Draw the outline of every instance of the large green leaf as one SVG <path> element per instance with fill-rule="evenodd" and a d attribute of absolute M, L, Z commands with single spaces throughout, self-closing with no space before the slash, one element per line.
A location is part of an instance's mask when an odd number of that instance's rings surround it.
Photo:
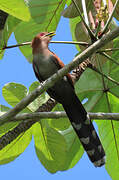
<path fill-rule="evenodd" d="M 116 9 L 114 13 L 114 17 L 118 20 L 119 20 L 119 3 L 117 3 Z M 117 0 L 111 0 L 113 4 L 113 7 L 114 5 L 116 1 Z M 110 0 L 108 0 L 108 1 L 109 1 Z"/>
<path fill-rule="evenodd" d="M 4 98 L 8 103 L 9 104 L 14 107 L 16 104 L 20 102 L 23 98 L 27 96 L 27 94 L 31 92 L 36 89 L 39 85 L 39 82 L 34 82 L 34 84 L 33 82 L 29 88 L 29 92 L 27 92 L 27 88 L 21 84 L 15 83 L 9 83 L 4 86 L 2 90 L 2 93 Z M 48 100 L 49 96 L 45 93 L 44 93 L 40 96 L 25 108 L 22 112 L 29 112 L 27 113 L 33 112 L 39 108 L 39 106 L 40 106 Z"/>
<path fill-rule="evenodd" d="M 26 87 L 20 84 L 16 83 L 9 83 L 7 84 L 3 87 L 2 92 L 4 98 L 10 105 L 14 107 L 15 105 L 27 95 L 27 91 Z"/>
<path fill-rule="evenodd" d="M 65 166 L 66 154 L 66 143 L 64 138 L 59 132 L 54 129 L 49 127 L 46 121 L 47 120 L 42 120 L 40 124 L 38 123 L 33 126 L 33 132 L 35 143 L 35 145 L 36 153 L 39 159 L 44 166 L 49 172 L 54 173 L 59 170 L 63 170 L 64 166 Z"/>
<path fill-rule="evenodd" d="M 64 130 L 68 128 L 69 128 L 70 124 L 70 120 L 69 122 L 68 118 L 60 118 L 59 120 L 55 119 L 49 119 L 48 121 L 50 126 L 58 130 Z M 54 113 L 56 111 L 64 111 L 64 110 L 61 104 L 57 104 L 53 109 Z"/>
<path fill-rule="evenodd" d="M 5 85 L 2 89 L 2 93 L 4 98 L 8 103 L 9 104 L 14 107 L 14 106 L 22 100 L 27 94 L 27 88 L 21 84 L 15 83 L 9 83 Z M 27 107 L 21 112 L 28 112 L 28 113 L 32 111 Z"/>
<path fill-rule="evenodd" d="M 71 168 L 75 166 L 73 165 L 77 165 L 76 164 L 80 159 L 82 156 L 84 151 L 82 146 L 77 135 L 76 134 L 73 129 L 71 125 L 68 129 L 61 132 L 65 139 L 67 144 L 67 148 L 66 153 L 67 151 L 66 157 L 66 161 L 64 165 L 64 169 L 62 170 L 66 170 Z"/>
<path fill-rule="evenodd" d="M 28 0 L 27 3 L 29 7 L 30 12 L 32 17 L 30 21 L 26 23 L 27 22 L 21 22 L 17 27 L 15 31 L 15 36 L 18 43 L 20 43 L 32 40 L 34 36 L 40 32 L 45 31 L 52 31 L 56 30 L 56 28 L 59 22 L 61 16 L 61 12 L 64 8 L 66 1 L 67 0 L 61 0 L 63 1 L 57 0 L 50 1 L 48 0 L 43 1 L 41 0 Z M 27 59 L 31 62 L 32 58 L 32 52 L 31 47 L 25 46 L 24 47 L 20 47 L 20 49 Z"/>
<path fill-rule="evenodd" d="M 98 125 L 99 129 L 100 136 L 102 140 L 104 147 L 106 151 L 106 166 L 105 166 L 107 171 L 112 178 L 114 180 L 118 180 L 119 174 L 119 165 L 118 167 L 119 161 L 119 135 L 118 131 L 119 127 L 119 122 L 114 121 L 110 120 L 99 120 L 101 121 L 96 121 Z M 109 111 L 114 112 L 114 113 L 119 112 L 119 98 L 117 98 L 113 95 L 109 93 L 108 94 L 108 95 L 104 97 L 106 102 L 107 100 L 108 102 L 107 109 L 108 113 Z M 102 103 L 100 100 L 100 107 Z M 98 107 L 95 109 L 97 109 Z"/>
<path fill-rule="evenodd" d="M 25 148 L 26 149 L 30 142 L 32 137 L 31 134 L 31 129 L 28 130 L 24 133 L 23 133 L 17 137 L 14 141 L 9 144 L 4 148 L 0 151 L 0 164 L 5 164 L 10 162 L 17 158 L 20 154 L 24 152 Z"/>
<path fill-rule="evenodd" d="M 6 1 L 2 0 L 0 2 L 0 9 L 6 12 L 11 15 L 16 17 L 17 18 L 22 20 L 27 21 L 30 19 L 30 14 L 28 8 L 25 3 L 24 0 L 13 0 L 15 1 L 4 0 Z"/>
<path fill-rule="evenodd" d="M 67 18 L 74 18 L 78 16 L 79 16 L 79 14 L 73 2 L 66 8 L 65 9 L 62 13 L 63 16 Z M 86 8 L 88 13 L 91 8 L 92 10 L 93 5 L 92 0 L 88 1 L 89 0 L 84 1 L 86 2 Z M 75 0 L 75 2 L 79 8 L 82 13 L 82 2 L 78 0 Z"/>
<path fill-rule="evenodd" d="M 81 20 L 80 17 L 75 17 L 77 18 L 70 19 L 70 27 L 72 35 L 72 39 L 75 41 L 76 40 L 76 36 L 75 32 L 76 26 L 79 22 L 80 23 Z M 83 29 L 80 29 L 81 33 L 82 36 L 83 35 L 84 34 Z M 79 52 L 80 50 L 80 48 L 77 44 L 76 47 Z M 82 41 L 85 41 L 85 37 L 84 40 Z M 82 35 L 82 31 L 83 33 Z M 86 40 L 87 40 L 87 39 L 86 38 Z"/>

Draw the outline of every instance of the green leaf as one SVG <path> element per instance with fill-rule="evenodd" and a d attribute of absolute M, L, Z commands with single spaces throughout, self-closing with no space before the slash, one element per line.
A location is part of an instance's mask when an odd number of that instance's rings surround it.
<path fill-rule="evenodd" d="M 75 164 L 76 166 L 76 164 L 80 159 L 82 156 L 84 152 L 83 148 L 80 142 L 78 137 L 72 127 L 71 125 L 68 129 L 61 132 L 65 139 L 67 144 L 67 149 L 66 160 L 64 168 L 64 170 L 66 170 L 74 167 Z"/>
<path fill-rule="evenodd" d="M 43 104 L 49 99 L 49 95 L 44 92 L 45 93 L 43 93 L 31 103 L 28 105 L 28 108 L 33 112 L 34 112 Z M 37 80 L 36 82 L 33 82 L 29 88 L 29 93 L 36 89 L 40 84 Z"/>
<path fill-rule="evenodd" d="M 55 119 L 48 119 L 49 125 L 54 128 L 58 130 L 64 130 L 68 128 L 69 128 L 70 124 L 70 122 L 68 118 L 60 118 L 59 120 Z M 53 109 L 54 113 L 56 111 L 64 111 L 64 110 L 61 104 L 57 104 Z"/>
<path fill-rule="evenodd" d="M 114 17 L 118 20 L 119 20 L 119 3 L 117 3 L 116 9 L 114 13 Z M 114 5 L 116 1 L 117 0 L 111 0 L 113 4 L 113 7 Z M 110 0 L 108 0 L 108 1 L 109 1 Z"/>
<path fill-rule="evenodd" d="M 45 120 L 42 120 L 41 125 L 38 123 L 33 126 L 33 132 L 34 136 L 35 144 L 36 153 L 39 159 L 44 166 L 49 172 L 54 173 L 58 171 L 59 170 L 63 170 L 65 164 L 66 156 L 66 143 L 64 138 L 59 132 L 52 128 L 50 128 Z"/>
<path fill-rule="evenodd" d="M 4 99 L 12 106 L 14 106 L 27 95 L 27 91 L 26 87 L 20 84 L 16 83 L 9 83 L 7 84 L 3 87 L 2 92 Z"/>
<path fill-rule="evenodd" d="M 0 116 L 7 112 L 10 108 L 6 106 L 2 105 L 0 105 Z"/>
<path fill-rule="evenodd" d="M 9 83 L 7 84 L 3 87 L 2 92 L 4 98 L 10 105 L 14 107 L 14 106 L 22 100 L 27 94 L 27 88 L 21 84 L 15 83 Z M 31 111 L 28 107 L 26 108 L 21 112 L 31 112 Z"/>
<path fill-rule="evenodd" d="M 61 13 L 64 8 L 66 1 L 67 0 L 55 0 L 51 1 L 47 0 L 44 1 L 40 0 L 27 0 L 29 8 L 32 18 L 29 22 L 21 22 L 17 27 L 15 31 L 15 36 L 18 43 L 20 43 L 32 40 L 34 36 L 40 32 L 47 31 L 52 31 L 56 30 L 56 28 L 59 22 L 61 15 Z M 20 49 L 24 55 L 28 60 L 30 63 L 32 60 L 32 50 L 30 46 L 23 46 L 25 47 L 20 47 Z"/>
<path fill-rule="evenodd" d="M 98 125 L 99 129 L 99 131 L 104 147 L 104 148 L 106 151 L 106 166 L 105 166 L 107 171 L 112 178 L 114 180 L 118 180 L 119 174 L 119 165 L 118 167 L 119 161 L 119 135 L 118 131 L 119 127 L 119 123 L 118 121 L 106 120 L 99 120 L 101 121 L 96 121 Z M 117 98 L 111 94 L 109 92 L 107 97 L 105 97 L 106 99 L 109 103 L 109 105 L 111 112 L 118 113 L 119 111 L 118 109 L 119 105 L 119 98 Z M 101 101 L 100 103 L 102 103 Z M 108 111 L 109 113 L 109 110 Z"/>
<path fill-rule="evenodd" d="M 0 134 L 5 133 L 16 126 L 18 123 L 19 122 L 10 122 L 8 123 L 3 124 L 5 125 L 0 126 Z M 7 112 L 10 108 L 3 105 L 0 105 L 0 116 Z"/>
<path fill-rule="evenodd" d="M 30 142 L 32 138 L 31 131 L 31 129 L 28 130 L 24 133 L 23 133 L 20 135 L 12 142 L 0 151 L 0 164 L 5 164 L 10 162 L 17 158 L 20 154 L 24 152 L 25 148 L 26 149 Z"/>
<path fill-rule="evenodd" d="M 66 8 L 65 8 L 63 12 L 62 13 L 63 16 L 67 18 L 74 18 L 78 16 L 79 16 L 79 12 L 78 12 L 76 7 L 75 6 L 73 2 Z M 88 13 L 90 9 L 91 11 L 93 7 L 93 5 L 92 0 L 88 1 L 86 1 L 86 9 Z M 82 6 L 82 2 L 78 0 L 75 0 L 75 2 L 79 8 L 82 13 L 83 11 Z M 69 0 L 68 4 L 70 2 Z"/>
<path fill-rule="evenodd" d="M 70 19 L 69 23 L 70 21 L 70 27 L 72 35 L 72 38 L 75 42 L 76 40 L 76 36 L 75 32 L 76 26 L 79 22 L 80 23 L 81 20 L 80 17 L 75 17 L 77 18 Z M 84 35 L 84 32 L 81 32 L 84 30 L 80 29 L 81 35 Z M 80 50 L 80 48 L 77 44 L 76 47 L 79 52 Z M 82 40 L 85 41 L 85 40 L 86 39 Z"/>
<path fill-rule="evenodd" d="M 30 14 L 28 8 L 24 2 L 24 0 L 17 0 L 11 1 L 7 0 L 3 1 L 5 0 L 1 0 L 0 5 L 0 9 L 4 11 L 13 16 L 15 16 L 15 17 L 24 21 L 29 21 L 30 17 Z"/>

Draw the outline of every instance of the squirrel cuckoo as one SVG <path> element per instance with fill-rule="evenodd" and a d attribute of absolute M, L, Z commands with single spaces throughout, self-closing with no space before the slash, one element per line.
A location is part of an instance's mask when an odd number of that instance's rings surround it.
<path fill-rule="evenodd" d="M 61 103 L 73 127 L 80 140 L 81 143 L 89 158 L 97 168 L 105 164 L 105 153 L 102 145 L 99 138 L 89 117 L 86 111 L 78 98 L 75 93 L 73 84 L 72 79 L 70 74 L 65 75 L 62 79 L 55 83 L 55 85 L 47 90 L 47 93 L 58 102 Z M 52 52 L 49 50 L 48 45 L 53 35 L 54 37 L 54 32 L 43 32 L 39 34 L 32 40 L 33 63 L 33 68 L 36 76 L 39 81 L 42 82 L 44 81 L 55 73 L 64 66 L 63 62 Z"/>

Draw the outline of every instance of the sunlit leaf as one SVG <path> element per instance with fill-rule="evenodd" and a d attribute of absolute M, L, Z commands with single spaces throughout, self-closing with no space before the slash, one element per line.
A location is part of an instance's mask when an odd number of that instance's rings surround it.
<path fill-rule="evenodd" d="M 68 128 L 69 128 L 70 124 L 70 122 L 68 118 L 60 118 L 59 120 L 55 119 L 52 119 L 48 120 L 49 123 L 51 127 L 52 127 L 59 130 L 64 130 Z M 53 109 L 54 113 L 56 111 L 64 111 L 64 110 L 61 104 L 57 104 Z"/>
<path fill-rule="evenodd" d="M 117 3 L 116 9 L 114 13 L 114 17 L 118 20 L 119 20 L 119 3 Z M 113 7 L 114 5 L 116 1 L 117 0 L 111 0 L 113 4 Z"/>
<path fill-rule="evenodd" d="M 82 156 L 84 151 L 82 145 L 81 145 L 78 137 L 72 127 L 71 125 L 68 129 L 61 132 L 64 135 L 64 139 L 65 137 L 67 143 L 67 147 L 66 162 L 64 167 L 64 171 L 65 170 L 69 169 L 75 166 L 73 165 L 77 165 L 76 164 L 80 159 Z"/>
<path fill-rule="evenodd" d="M 28 8 L 25 3 L 24 0 L 17 0 L 11 1 L 7 0 L 3 1 L 5 0 L 1 0 L 0 5 L 0 9 L 6 12 L 11 15 L 16 17 L 17 18 L 22 20 L 27 21 L 30 19 L 30 14 Z"/>
<path fill-rule="evenodd" d="M 8 103 L 9 104 L 14 107 L 14 106 L 22 100 L 27 94 L 27 88 L 21 84 L 15 83 L 9 83 L 7 84 L 3 87 L 2 92 L 4 98 Z M 31 112 L 30 109 L 26 108 L 22 111 L 25 112 Z"/>
<path fill-rule="evenodd" d="M 66 143 L 64 138 L 59 132 L 52 128 L 48 127 L 48 125 L 44 119 L 41 123 L 42 124 L 41 126 L 38 122 L 37 124 L 33 126 L 33 132 L 34 136 L 35 144 L 36 153 L 39 159 L 44 166 L 49 172 L 54 173 L 58 171 L 59 170 L 63 170 L 65 164 L 66 156 Z"/>
<path fill-rule="evenodd" d="M 78 16 L 79 16 L 79 12 L 78 12 L 76 7 L 75 6 L 73 2 L 62 12 L 62 14 L 63 16 L 69 18 L 74 18 Z M 86 0 L 85 3 L 86 1 L 87 11 L 88 13 L 91 8 L 92 10 L 93 5 L 93 1 L 91 0 L 90 1 Z M 82 9 L 82 2 L 78 0 L 75 0 L 75 1 L 81 12 L 83 12 Z"/>
<path fill-rule="evenodd" d="M 14 141 L 9 144 L 4 148 L 0 151 L 0 164 L 5 164 L 10 162 L 17 158 L 20 154 L 24 152 L 25 148 L 26 149 L 30 142 L 32 137 L 31 134 L 31 129 L 28 130 L 24 133 L 23 133 L 17 137 Z"/>
<path fill-rule="evenodd" d="M 37 110 L 40 106 L 46 102 L 49 98 L 48 94 L 46 94 L 45 92 L 43 93 L 31 103 L 28 105 L 28 108 L 33 112 Z M 29 88 L 29 93 L 36 89 L 40 84 L 37 80 L 36 82 L 33 82 Z"/>
<path fill-rule="evenodd" d="M 19 122 L 8 122 L 10 123 L 5 123 L 5 124 L 0 126 L 0 134 L 6 133 L 6 132 L 15 127 L 18 123 Z M 2 105 L 0 105 L 0 116 L 7 112 L 10 108 L 6 106 Z"/>

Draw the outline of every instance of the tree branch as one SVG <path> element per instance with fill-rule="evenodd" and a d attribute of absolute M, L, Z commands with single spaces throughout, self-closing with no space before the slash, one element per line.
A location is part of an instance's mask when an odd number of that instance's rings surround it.
<path fill-rule="evenodd" d="M 16 127 L 12 130 L 7 132 L 6 134 L 1 137 L 0 138 L 0 150 L 1 150 L 6 146 L 9 144 L 15 139 L 22 133 L 29 129 L 33 124 L 41 120 L 39 119 L 42 118 L 53 118 L 58 119 L 62 117 L 62 118 L 66 118 L 67 116 L 65 112 L 46 112 L 38 113 L 40 112 L 36 112 L 31 114 L 24 113 L 26 114 L 20 114 L 13 118 L 13 121 L 18 121 L 22 119 L 23 120 L 25 120 L 22 122 Z M 119 121 L 119 113 L 103 113 L 99 112 L 101 113 L 88 113 L 88 114 L 91 119 L 102 120 L 115 120 Z"/>
<path fill-rule="evenodd" d="M 31 120 L 37 122 L 42 118 L 43 119 L 47 119 L 51 118 L 53 119 L 66 118 L 67 116 L 65 112 L 63 111 L 56 111 L 54 112 L 40 112 L 28 113 L 24 113 L 17 115 L 10 120 L 13 121 L 20 121 L 23 120 L 21 121 L 29 120 L 27 121 Z M 90 119 L 103 120 L 119 120 L 119 113 L 101 113 L 103 112 L 95 113 L 90 113 L 89 111 L 88 115 L 90 116 Z"/>
<path fill-rule="evenodd" d="M 75 57 L 73 61 L 68 64 L 51 77 L 49 78 L 35 90 L 27 96 L 20 101 L 13 109 L 11 109 L 6 113 L 0 117 L 0 125 L 4 122 L 8 121 L 8 119 L 14 116 L 24 109 L 29 104 L 45 91 L 49 88 L 53 86 L 55 83 L 56 82 L 62 78 L 62 77 L 75 68 L 86 59 L 89 57 L 100 48 L 102 47 L 109 42 L 115 38 L 119 35 L 119 27 L 115 28 L 115 29 L 104 36 L 91 45 L 89 47 L 76 57 Z"/>

